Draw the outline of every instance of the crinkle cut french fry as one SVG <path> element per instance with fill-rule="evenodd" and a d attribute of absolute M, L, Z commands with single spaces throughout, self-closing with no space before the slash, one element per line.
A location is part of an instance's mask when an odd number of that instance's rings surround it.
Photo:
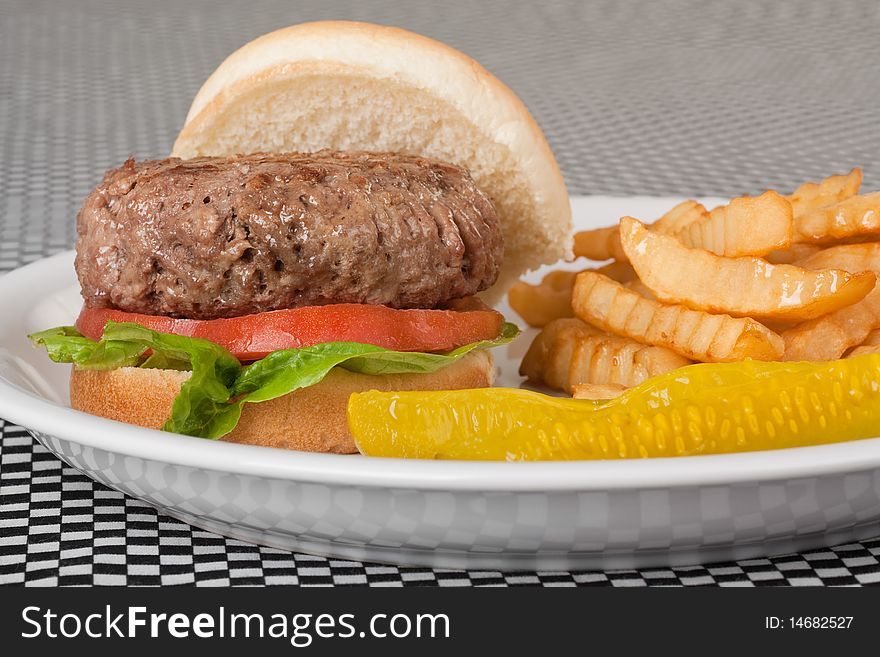
<path fill-rule="evenodd" d="M 577 272 L 553 271 L 546 275 L 539 285 L 531 285 L 521 281 L 514 284 L 508 292 L 508 299 L 511 307 L 531 326 L 541 328 L 556 319 L 574 316 L 571 307 L 571 293 Z"/>
<path fill-rule="evenodd" d="M 549 271 L 538 285 L 532 285 L 521 281 L 514 284 L 509 291 L 508 298 L 511 307 L 532 327 L 541 328 L 556 319 L 572 317 L 571 298 L 575 278 L 578 272 L 560 271 Z M 634 280 L 636 276 L 634 271 L 628 263 L 614 262 L 594 270 L 604 274 L 615 280 L 624 282 Z"/>
<path fill-rule="evenodd" d="M 576 257 L 584 257 L 592 260 L 601 261 L 613 259 L 621 263 L 627 263 L 626 255 L 621 247 L 619 233 L 619 225 L 579 232 L 575 234 L 573 251 Z M 657 230 L 666 234 L 674 234 L 683 230 L 693 223 L 710 216 L 705 207 L 693 200 L 687 200 L 678 204 L 652 224 Z"/>
<path fill-rule="evenodd" d="M 678 204 L 652 224 L 653 229 L 666 234 L 672 235 L 680 233 L 694 223 L 705 220 L 709 215 L 708 210 L 701 204 L 693 200 L 687 200 Z"/>
<path fill-rule="evenodd" d="M 840 358 L 851 347 L 861 344 L 874 329 L 880 327 L 880 285 L 875 285 L 874 290 L 857 303 L 798 325 L 782 334 L 785 345 L 784 361 L 817 360 L 834 360 Z"/>
<path fill-rule="evenodd" d="M 585 383 L 574 385 L 572 392 L 572 397 L 576 399 L 605 400 L 612 399 L 621 395 L 629 388 L 619 384 L 607 384 Z"/>
<path fill-rule="evenodd" d="M 880 192 L 874 192 L 869 194 L 851 197 L 836 204 L 817 209 L 795 219 L 795 241 L 808 243 L 825 244 L 847 239 L 869 236 L 880 237 Z"/>
<path fill-rule="evenodd" d="M 833 360 L 841 357 L 852 347 L 861 345 L 870 338 L 872 332 L 880 327 L 880 284 L 875 284 L 874 289 L 861 301 L 823 316 L 798 325 L 783 333 L 785 344 L 785 360 L 791 361 L 804 360 Z M 880 271 L 880 243 L 839 245 L 826 249 L 802 261 L 801 265 L 808 269 L 840 269 L 851 272 L 862 271 Z"/>
<path fill-rule="evenodd" d="M 685 246 L 707 250 L 717 255 L 735 257 L 748 255 L 763 256 L 777 249 L 786 248 L 792 242 L 793 226 L 791 203 L 775 191 L 769 191 L 757 197 L 736 198 L 729 203 L 714 209 L 704 218 L 693 222 L 674 234 Z"/>
<path fill-rule="evenodd" d="M 637 384 L 651 377 L 685 365 L 692 362 L 667 349 L 644 345 L 628 338 L 605 334 L 577 319 L 559 319 L 546 326 L 533 342 L 523 361 L 519 372 L 535 383 L 544 383 L 549 387 L 571 393 L 575 385 L 586 383 L 617 384 L 629 387 Z"/>
<path fill-rule="evenodd" d="M 734 318 L 727 315 L 715 315 L 686 308 L 680 305 L 671 305 L 648 299 L 633 291 L 596 273 L 584 272 L 577 277 L 572 302 L 575 314 L 586 322 L 612 333 L 631 338 L 644 343 L 667 348 L 689 359 L 711 362 L 731 362 L 751 358 L 758 360 L 776 360 L 782 356 L 783 344 L 780 337 L 759 323 L 749 318 Z"/>
<path fill-rule="evenodd" d="M 544 383 L 554 389 L 565 390 L 569 388 L 568 375 L 572 353 L 576 340 L 583 336 L 600 334 L 599 330 L 575 318 L 561 318 L 548 323 L 533 340 L 520 366 L 519 373 L 534 383 Z"/>
<path fill-rule="evenodd" d="M 600 261 L 611 259 L 625 261 L 626 257 L 620 245 L 618 226 L 607 227 L 579 232 L 575 234 L 573 250 L 575 257 L 583 257 L 593 260 Z"/>
<path fill-rule="evenodd" d="M 880 243 L 876 242 L 869 243 L 851 244 L 833 246 L 819 251 L 800 260 L 795 264 L 806 269 L 814 270 L 829 269 L 840 269 L 853 273 L 868 271 L 880 272 Z"/>
<path fill-rule="evenodd" d="M 793 193 L 787 197 L 791 203 L 794 216 L 799 217 L 828 205 L 838 203 L 857 194 L 862 180 L 862 171 L 858 168 L 854 168 L 848 174 L 830 176 L 819 183 L 809 182 L 803 184 Z"/>
<path fill-rule="evenodd" d="M 675 239 L 652 231 L 636 219 L 624 216 L 621 220 L 621 241 L 631 263 L 642 281 L 663 302 L 680 304 L 696 310 L 778 321 L 801 321 L 815 318 L 853 304 L 865 297 L 873 288 L 876 277 L 871 271 L 853 274 L 840 270 L 811 271 L 790 265 L 774 265 L 755 257 L 726 258 L 703 250 L 687 248 Z"/>

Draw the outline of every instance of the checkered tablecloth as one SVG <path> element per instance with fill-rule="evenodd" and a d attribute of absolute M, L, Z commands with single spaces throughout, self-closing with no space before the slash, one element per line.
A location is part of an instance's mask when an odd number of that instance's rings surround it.
<path fill-rule="evenodd" d="M 132 154 L 142 158 L 167 154 L 197 87 L 226 54 L 261 33 L 293 23 L 324 18 L 345 18 L 400 25 L 450 43 L 478 59 L 522 96 L 548 135 L 573 194 L 731 195 L 794 187 L 799 182 L 862 165 L 867 189 L 880 189 L 880 83 L 880 5 L 872 0 L 797 2 L 762 0 L 683 2 L 512 2 L 359 0 L 213 2 L 207 0 L 131 2 L 116 0 L 0 0 L 0 272 L 72 246 L 78 204 L 104 171 Z M 145 504 L 97 484 L 61 463 L 21 429 L 0 420 L 0 583 L 83 584 L 214 584 L 297 583 L 305 585 L 615 585 L 776 585 L 880 583 L 880 539 L 802 554 L 702 567 L 609 572 L 535 573 L 437 571 L 338 561 L 253 546 L 193 528 L 162 515 Z"/>

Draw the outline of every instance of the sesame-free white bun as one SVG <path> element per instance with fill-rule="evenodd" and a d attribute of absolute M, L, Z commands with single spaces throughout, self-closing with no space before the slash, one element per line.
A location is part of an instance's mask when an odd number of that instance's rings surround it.
<path fill-rule="evenodd" d="M 261 36 L 230 55 L 206 81 L 194 99 L 172 154 L 184 158 L 258 152 L 309 152 L 323 149 L 403 152 L 423 155 L 465 166 L 480 188 L 492 198 L 500 217 L 506 244 L 504 262 L 499 280 L 486 299 L 494 302 L 525 271 L 570 256 L 571 211 L 564 181 L 544 135 L 520 99 L 512 91 L 470 57 L 440 42 L 397 28 L 354 22 L 330 21 L 296 25 Z"/>

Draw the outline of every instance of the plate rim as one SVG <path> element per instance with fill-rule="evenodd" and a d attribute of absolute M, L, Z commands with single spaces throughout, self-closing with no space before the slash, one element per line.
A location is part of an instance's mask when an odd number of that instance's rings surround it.
<path fill-rule="evenodd" d="M 786 480 L 880 469 L 880 437 L 834 444 L 745 453 L 611 461 L 557 461 L 518 463 L 474 461 L 435 461 L 313 453 L 212 441 L 209 448 L 203 439 L 166 433 L 86 414 L 45 400 L 0 377 L 0 417 L 28 430 L 125 456 L 222 472 L 304 482 L 379 488 L 460 491 L 532 492 L 634 490 L 735 484 L 773 480 Z M 32 278 L 45 282 L 47 274 L 72 260 L 73 250 L 66 250 L 0 275 L 0 298 L 17 296 L 11 290 Z"/>

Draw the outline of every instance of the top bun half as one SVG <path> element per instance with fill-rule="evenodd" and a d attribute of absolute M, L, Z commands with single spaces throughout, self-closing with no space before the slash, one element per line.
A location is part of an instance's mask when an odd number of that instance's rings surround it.
<path fill-rule="evenodd" d="M 570 256 L 571 212 L 565 183 L 545 137 L 522 101 L 506 86 L 470 57 L 440 42 L 401 29 L 357 22 L 326 21 L 296 25 L 263 35 L 231 54 L 209 77 L 195 97 L 171 154 L 184 158 L 259 152 L 311 152 L 323 149 L 385 151 L 419 154 L 467 167 L 479 187 L 490 196 L 498 211 L 505 240 L 505 257 L 499 280 L 487 296 L 495 301 L 523 272 Z"/>

